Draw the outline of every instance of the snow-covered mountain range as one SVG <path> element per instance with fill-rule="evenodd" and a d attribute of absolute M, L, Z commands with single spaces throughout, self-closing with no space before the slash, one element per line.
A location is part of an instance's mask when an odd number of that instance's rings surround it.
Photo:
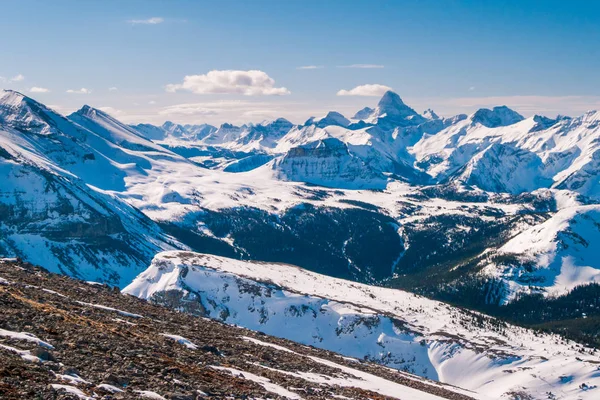
<path fill-rule="evenodd" d="M 577 284 L 598 281 L 599 264 L 586 250 L 599 237 L 595 223 L 598 180 L 595 164 L 600 129 L 598 112 L 590 112 L 580 117 L 551 119 L 537 116 L 526 119 L 505 106 L 479 110 L 472 114 L 440 119 L 431 109 L 421 115 L 405 104 L 396 93 L 387 92 L 374 109 L 363 109 L 351 120 L 334 111 L 296 126 L 284 119 L 240 126 L 179 125 L 169 122 L 159 127 L 147 125 L 127 126 L 104 112 L 86 106 L 66 118 L 18 92 L 6 91 L 0 100 L 0 113 L 2 166 L 9 178 L 2 187 L 4 209 L 2 249 L 6 254 L 19 255 L 83 277 L 126 283 L 117 272 L 93 273 L 97 252 L 91 252 L 87 268 L 66 267 L 69 251 L 54 249 L 43 241 L 23 240 L 27 236 L 63 229 L 89 235 L 75 220 L 95 221 L 103 211 L 92 201 L 109 201 L 109 213 L 124 209 L 124 216 L 110 216 L 127 230 L 125 220 L 143 219 L 148 228 L 141 235 L 152 237 L 157 249 L 190 248 L 206 251 L 216 246 L 222 254 L 291 262 L 322 272 L 326 259 L 332 275 L 371 282 L 398 276 L 414 269 L 426 270 L 437 253 L 477 262 L 477 274 L 501 278 L 499 302 L 505 302 L 521 291 L 565 294 Z M 265 233 L 270 240 L 277 230 L 289 232 L 289 242 L 270 250 L 256 248 L 239 223 L 241 217 L 255 220 L 254 229 L 271 229 L 262 220 L 267 214 L 280 228 Z M 384 226 L 393 226 L 385 256 L 372 256 L 360 242 L 374 239 Z M 347 214 L 375 215 L 379 228 L 368 234 L 348 230 Z M 445 234 L 429 240 L 429 261 L 410 252 L 424 244 L 419 238 L 434 222 L 446 227 Z M 307 230 L 333 224 L 334 209 L 339 233 L 319 240 L 309 239 Z M 466 242 L 492 225 L 497 229 L 494 244 L 484 236 L 467 253 Z M 122 232 L 114 223 L 103 222 L 104 229 L 95 228 L 94 235 Z M 314 257 L 296 255 L 291 248 L 322 248 Z M 153 249 L 144 257 L 137 255 L 136 274 L 151 259 Z M 291 221 L 308 216 L 312 222 L 306 226 Z M 107 261 L 102 268 L 120 269 Z M 299 205 L 310 205 L 314 210 L 302 209 Z M 135 251 L 148 246 L 130 246 Z M 50 251 L 33 251 L 41 246 Z M 143 224 L 133 223 L 131 230 Z"/>
<path fill-rule="evenodd" d="M 366 107 L 350 118 L 333 111 L 297 126 L 284 119 L 240 126 L 179 125 L 169 121 L 161 126 L 145 124 L 130 126 L 89 105 L 66 117 L 20 93 L 6 90 L 0 98 L 0 169 L 5 177 L 0 183 L 0 256 L 21 258 L 56 272 L 124 287 L 147 268 L 157 253 L 173 250 L 193 251 L 237 259 L 292 264 L 323 275 L 375 285 L 399 288 L 491 313 L 537 328 L 554 330 L 594 345 L 600 343 L 594 323 L 600 320 L 597 290 L 600 279 L 600 261 L 595 250 L 600 242 L 600 197 L 597 159 L 600 133 L 600 112 L 590 112 L 575 118 L 524 117 L 504 106 L 478 110 L 472 114 L 442 118 L 430 109 L 420 115 L 393 92 L 386 93 L 374 108 Z M 424 361 L 414 368 L 427 368 L 434 378 L 433 368 Z"/>
<path fill-rule="evenodd" d="M 590 197 L 597 197 L 597 157 L 600 113 L 593 111 L 576 118 L 561 117 L 552 119 L 537 115 L 526 119 L 506 106 L 478 110 L 469 116 L 459 115 L 449 118 L 441 118 L 430 109 L 421 115 L 405 104 L 397 94 L 388 91 L 374 109 L 365 108 L 349 119 L 334 111 L 321 118 L 310 118 L 302 125 L 295 126 L 283 119 L 238 127 L 226 124 L 218 128 L 204 125 L 177 125 L 170 123 L 150 129 L 147 124 L 134 127 L 152 139 L 189 142 L 243 152 L 256 151 L 274 155 L 282 159 L 309 147 L 317 147 L 325 139 L 336 139 L 348 147 L 347 153 L 361 160 L 367 168 L 394 179 L 400 178 L 415 184 L 438 184 L 448 182 L 459 182 L 488 191 L 517 194 L 542 188 L 556 188 L 572 190 Z M 314 172 L 275 160 L 263 168 L 279 170 L 279 176 L 294 181 L 300 181 L 333 187 L 364 187 L 360 172 L 356 183 L 345 171 L 348 161 L 341 157 L 319 162 L 328 172 L 325 179 L 318 169 Z M 330 174 L 332 170 L 339 171 L 337 175 Z M 162 132 L 162 137 L 156 134 L 154 130 Z"/>

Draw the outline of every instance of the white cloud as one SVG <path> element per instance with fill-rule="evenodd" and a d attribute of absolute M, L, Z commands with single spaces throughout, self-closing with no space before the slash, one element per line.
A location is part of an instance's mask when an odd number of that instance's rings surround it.
<path fill-rule="evenodd" d="M 323 69 L 324 67 L 325 66 L 308 65 L 306 66 L 301 66 L 296 68 L 296 69 L 301 70 L 306 70 Z"/>
<path fill-rule="evenodd" d="M 91 91 L 85 88 L 80 88 L 82 89 L 70 89 L 66 91 L 66 93 L 73 94 L 90 94 L 91 92 Z"/>
<path fill-rule="evenodd" d="M 139 24 L 146 25 L 155 25 L 164 22 L 164 18 L 160 17 L 151 17 L 153 18 L 143 19 L 135 19 L 126 21 L 130 24 L 135 25 L 141 25 Z"/>
<path fill-rule="evenodd" d="M 374 64 L 351 64 L 353 65 L 338 66 L 338 68 L 349 68 L 368 69 L 379 69 L 384 68 L 384 65 Z"/>
<path fill-rule="evenodd" d="M 0 82 L 11 82 L 9 83 L 16 82 L 21 82 L 25 80 L 25 79 L 24 75 L 20 74 L 16 74 L 18 75 L 11 77 L 13 78 L 7 79 L 6 77 L 0 76 Z"/>
<path fill-rule="evenodd" d="M 121 110 L 108 106 L 104 106 L 106 107 L 98 107 L 98 109 L 110 115 L 115 116 L 121 115 L 123 113 Z"/>
<path fill-rule="evenodd" d="M 155 105 L 156 103 L 156 101 L 152 100 L 147 103 L 150 105 Z"/>
<path fill-rule="evenodd" d="M 119 90 L 118 89 L 117 87 L 116 87 L 111 87 L 107 89 L 112 92 Z"/>
<path fill-rule="evenodd" d="M 278 111 L 271 109 L 257 109 L 255 110 L 251 110 L 243 112 L 242 116 L 251 118 L 258 117 L 274 117 L 278 116 Z"/>
<path fill-rule="evenodd" d="M 200 104 L 182 104 L 166 107 L 158 112 L 158 114 L 163 115 L 195 115 L 202 116 L 217 115 L 218 113 L 216 110 L 205 107 Z"/>
<path fill-rule="evenodd" d="M 31 87 L 29 90 L 29 92 L 34 93 L 46 93 L 50 92 L 50 90 L 46 88 L 40 87 Z"/>
<path fill-rule="evenodd" d="M 24 75 L 20 74 L 18 74 L 10 79 L 9 82 L 20 82 L 24 80 L 26 80 L 25 79 Z"/>
<path fill-rule="evenodd" d="M 177 104 L 165 107 L 157 113 L 161 115 L 182 115 L 187 116 L 196 115 L 201 116 L 218 115 L 222 113 L 226 113 L 245 114 L 249 115 L 255 111 L 262 111 L 275 108 L 277 104 L 270 102 L 238 100 L 225 100 L 221 101 Z"/>
<path fill-rule="evenodd" d="M 468 88 L 469 91 L 473 91 L 476 89 L 474 88 L 476 87 L 472 86 Z"/>
<path fill-rule="evenodd" d="M 264 72 L 259 70 L 239 71 L 241 70 L 214 70 L 202 75 L 190 75 L 184 77 L 183 83 L 179 84 L 169 84 L 165 87 L 167 92 L 175 92 L 179 90 L 186 90 L 196 94 L 240 94 L 249 96 L 258 95 L 285 95 L 290 94 L 290 91 L 284 87 L 274 87 L 275 81 Z"/>
<path fill-rule="evenodd" d="M 235 100 L 204 101 L 200 102 L 179 104 L 161 107 L 158 111 L 149 108 L 143 111 L 144 117 L 141 112 L 134 116 L 119 117 L 132 122 L 144 122 L 153 121 L 161 124 L 165 119 L 182 123 L 196 123 L 203 122 L 218 125 L 223 123 L 242 124 L 261 121 L 268 118 L 282 117 L 297 123 L 305 122 L 310 115 L 325 115 L 327 111 L 331 109 L 331 104 L 316 105 L 314 100 L 307 102 L 289 101 L 284 97 L 275 97 L 262 100 L 251 98 Z M 348 112 L 355 112 L 356 105 L 348 108 Z"/>
<path fill-rule="evenodd" d="M 337 96 L 369 96 L 378 97 L 383 95 L 386 91 L 393 90 L 389 87 L 384 85 L 376 84 L 364 84 L 366 85 L 361 85 L 354 88 L 350 90 L 341 90 L 337 92 Z"/>

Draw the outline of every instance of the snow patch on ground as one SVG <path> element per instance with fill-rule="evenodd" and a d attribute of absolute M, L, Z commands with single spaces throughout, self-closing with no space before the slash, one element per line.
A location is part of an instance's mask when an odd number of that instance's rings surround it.
<path fill-rule="evenodd" d="M 33 356 L 29 350 L 23 350 L 19 349 L 9 346 L 1 344 L 0 345 L 0 349 L 3 349 L 16 354 L 26 361 L 38 363 L 41 363 L 42 361 L 39 357 Z"/>
<path fill-rule="evenodd" d="M 120 393 L 124 392 L 123 390 L 112 385 L 108 384 L 101 384 L 97 386 L 97 388 L 105 390 L 111 393 Z"/>
<path fill-rule="evenodd" d="M 55 384 L 51 384 L 51 386 L 54 390 L 59 391 L 63 390 L 69 394 L 75 396 L 80 399 L 83 400 L 93 400 L 93 397 L 88 396 L 82 391 L 78 388 L 70 385 Z"/>
<path fill-rule="evenodd" d="M 121 310 L 106 306 L 97 304 L 89 303 L 85 302 L 77 301 L 77 303 L 86 306 L 88 306 L 108 311 L 116 312 L 121 315 L 124 316 L 134 318 L 144 318 L 142 315 L 136 314 Z"/>
<path fill-rule="evenodd" d="M 156 400 L 166 400 L 164 397 L 152 391 L 143 390 L 135 390 L 135 394 L 136 392 L 140 397 L 145 398 Z"/>
<path fill-rule="evenodd" d="M 114 318 L 113 321 L 126 324 L 132 326 L 138 325 L 129 321 L 118 318 Z"/>
<path fill-rule="evenodd" d="M 178 335 L 168 334 L 162 333 L 161 335 L 171 339 L 182 345 L 183 345 L 189 349 L 194 350 L 198 349 L 198 346 L 189 340 L 183 337 Z"/>
<path fill-rule="evenodd" d="M 302 399 L 298 394 L 294 393 L 279 385 L 272 383 L 269 379 L 244 371 L 238 370 L 233 368 L 216 366 L 210 366 L 217 370 L 228 371 L 234 376 L 240 377 L 257 383 L 261 385 L 266 390 L 270 392 L 289 399 Z"/>
<path fill-rule="evenodd" d="M 68 297 L 60 293 L 53 290 L 42 288 L 42 291 L 52 294 L 56 295 L 63 298 L 67 298 Z"/>
<path fill-rule="evenodd" d="M 14 340 L 18 340 L 31 342 L 36 344 L 39 346 L 49 349 L 54 349 L 54 346 L 40 339 L 36 336 L 30 333 L 24 332 L 15 332 L 3 329 L 0 328 L 0 337 L 7 337 Z"/>
<path fill-rule="evenodd" d="M 79 384 L 87 384 L 85 385 L 91 384 L 90 382 L 85 380 L 77 375 L 65 374 L 57 374 L 55 373 L 56 378 L 62 380 L 67 381 L 70 383 L 78 385 Z"/>
<path fill-rule="evenodd" d="M 268 347 L 270 347 L 281 351 L 293 353 L 294 352 L 289 349 L 285 348 L 285 347 L 270 343 L 261 341 L 257 339 L 249 337 L 243 336 L 241 338 L 246 341 L 261 345 Z"/>

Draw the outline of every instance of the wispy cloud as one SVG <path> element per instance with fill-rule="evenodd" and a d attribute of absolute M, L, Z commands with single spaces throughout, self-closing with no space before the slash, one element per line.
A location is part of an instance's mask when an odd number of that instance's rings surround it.
<path fill-rule="evenodd" d="M 25 79 L 24 75 L 20 74 L 19 74 L 15 76 L 11 78 L 10 78 L 9 82 L 20 82 L 25 80 Z"/>
<path fill-rule="evenodd" d="M 253 116 L 260 115 L 262 116 L 284 111 L 288 108 L 294 108 L 288 104 L 280 104 L 279 102 L 263 101 L 237 100 L 223 100 L 219 101 L 212 101 L 193 103 L 187 103 L 179 104 L 163 107 L 157 114 L 169 116 L 206 116 L 232 113 L 238 115 Z"/>
<path fill-rule="evenodd" d="M 468 91 L 474 91 L 476 89 L 475 86 L 472 86 L 468 88 Z"/>
<path fill-rule="evenodd" d="M 183 83 L 179 84 L 168 84 L 165 88 L 167 92 L 174 92 L 182 90 L 191 92 L 197 94 L 239 94 L 248 96 L 263 95 L 285 95 L 290 94 L 290 91 L 284 87 L 275 87 L 275 82 L 269 75 L 262 71 L 258 70 L 241 71 L 239 70 L 214 70 L 202 75 L 190 75 L 184 77 Z"/>
<path fill-rule="evenodd" d="M 380 69 L 384 68 L 384 65 L 374 64 L 352 64 L 350 65 L 338 66 L 338 68 L 348 68 L 367 69 Z"/>
<path fill-rule="evenodd" d="M 160 17 L 150 17 L 152 18 L 144 19 L 131 19 L 126 22 L 132 25 L 156 25 L 164 22 L 164 18 Z"/>
<path fill-rule="evenodd" d="M 24 75 L 20 74 L 17 75 L 12 77 L 13 78 L 7 79 L 6 77 L 0 76 L 0 82 L 10 82 L 8 83 L 19 82 L 24 81 L 25 79 Z"/>
<path fill-rule="evenodd" d="M 113 87 L 108 88 L 108 90 L 112 92 L 117 91 L 118 91 L 118 88 L 113 86 Z"/>
<path fill-rule="evenodd" d="M 124 113 L 120 110 L 113 107 L 107 106 L 103 106 L 105 107 L 98 107 L 98 109 L 110 115 L 114 116 L 118 116 Z"/>
<path fill-rule="evenodd" d="M 366 85 L 361 85 L 349 90 L 341 90 L 337 92 L 337 96 L 370 96 L 377 97 L 381 96 L 386 92 L 393 89 L 387 86 L 379 84 L 364 84 Z"/>
<path fill-rule="evenodd" d="M 301 70 L 306 70 L 323 69 L 324 67 L 325 66 L 308 65 L 306 66 L 301 66 L 296 68 L 296 69 Z"/>
<path fill-rule="evenodd" d="M 50 90 L 46 88 L 40 87 L 31 87 L 29 90 L 29 92 L 34 93 L 46 93 L 50 92 Z"/>
<path fill-rule="evenodd" d="M 213 109 L 202 104 L 180 104 L 166 107 L 158 112 L 159 115 L 171 116 L 176 115 L 193 116 L 204 116 L 217 115 L 219 112 L 215 109 Z"/>
<path fill-rule="evenodd" d="M 254 109 L 256 110 L 251 110 L 243 112 L 242 116 L 250 118 L 260 117 L 264 118 L 269 117 L 273 117 L 277 116 L 278 111 L 271 109 Z"/>
<path fill-rule="evenodd" d="M 69 89 L 65 92 L 67 93 L 72 94 L 90 94 L 91 92 L 90 90 L 85 88 L 80 88 L 82 89 Z"/>

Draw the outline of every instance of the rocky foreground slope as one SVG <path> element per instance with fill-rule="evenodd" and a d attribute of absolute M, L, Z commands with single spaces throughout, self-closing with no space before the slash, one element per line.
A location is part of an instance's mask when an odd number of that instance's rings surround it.
<path fill-rule="evenodd" d="M 466 391 L 365 362 L 229 325 L 173 311 L 121 293 L 115 288 L 52 274 L 31 265 L 11 260 L 1 260 L 0 268 L 0 399 L 189 399 L 212 398 L 328 399 L 337 398 L 364 399 L 465 399 L 482 397 Z"/>

